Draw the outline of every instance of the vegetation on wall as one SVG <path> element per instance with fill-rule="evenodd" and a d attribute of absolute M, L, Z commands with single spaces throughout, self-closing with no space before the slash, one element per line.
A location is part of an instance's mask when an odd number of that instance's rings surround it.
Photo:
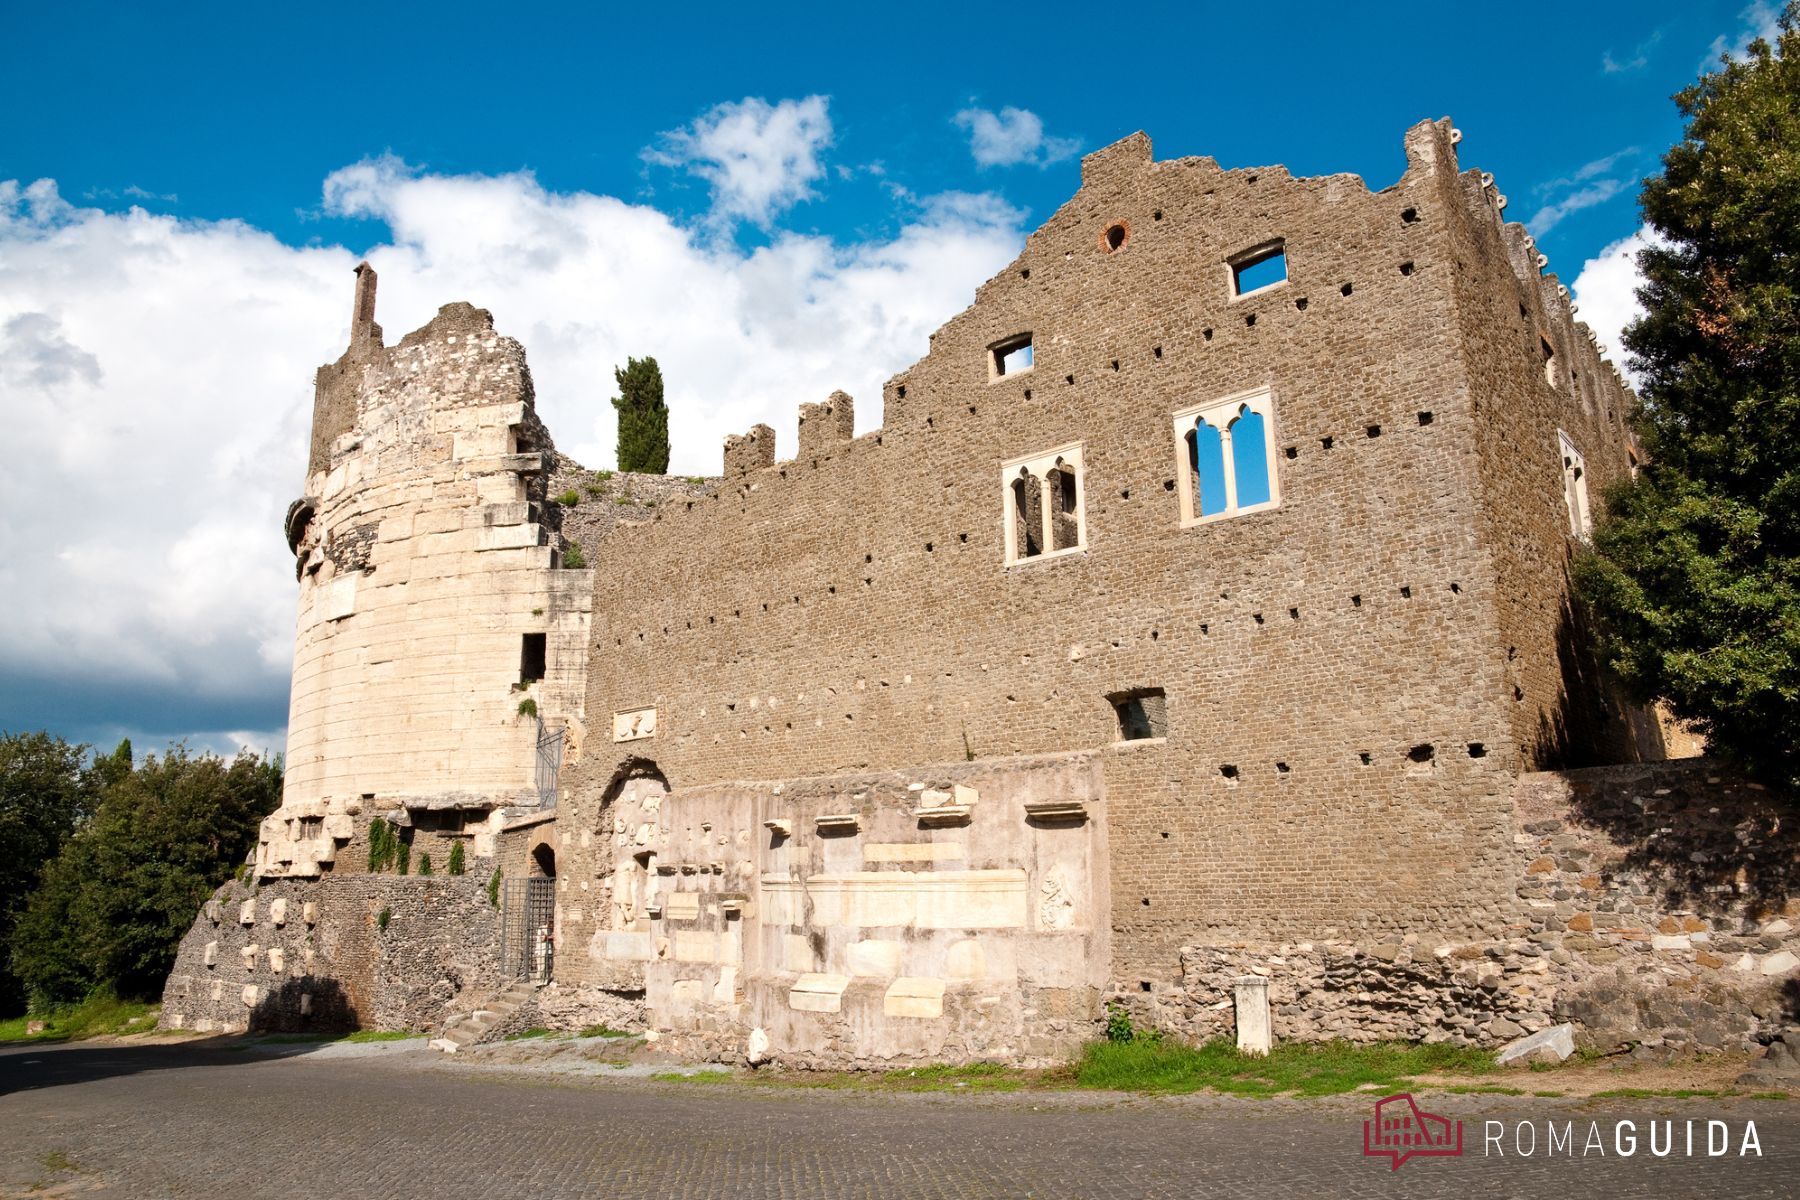
<path fill-rule="evenodd" d="M 1664 156 L 1662 174 L 1646 181 L 1641 206 L 1659 241 L 1639 254 L 1645 314 L 1625 331 L 1625 342 L 1642 383 L 1637 425 L 1650 459 L 1635 479 L 1607 493 L 1607 512 L 1576 572 L 1579 592 L 1600 619 L 1609 663 L 1641 697 L 1658 699 L 1705 736 L 1708 749 L 1772 786 L 1800 791 L 1800 282 L 1800 115 L 1800 5 L 1789 4 L 1776 47 L 1755 41 L 1744 59 L 1707 74 L 1675 98 L 1688 123 L 1684 138 Z"/>
<path fill-rule="evenodd" d="M 465 872 L 465 851 L 463 842 L 458 841 L 453 844 L 449 853 L 447 864 L 447 873 L 452 876 L 462 876 Z"/>
<path fill-rule="evenodd" d="M 668 414 L 664 399 L 664 386 L 659 366 L 653 356 L 642 359 L 629 358 L 626 367 L 615 369 L 615 378 L 621 394 L 612 399 L 618 418 L 617 457 L 620 471 L 662 474 L 667 471 L 669 460 Z"/>
<path fill-rule="evenodd" d="M 97 758 L 81 773 L 88 800 L 78 803 L 72 831 L 44 866 L 10 937 L 10 969 L 36 1011 L 80 1002 L 104 987 L 123 997 L 152 997 L 159 994 L 179 942 L 205 898 L 227 879 L 255 846 L 260 822 L 280 802 L 281 762 L 243 753 L 229 763 L 214 754 L 193 754 L 179 744 L 134 766 L 128 742 L 109 755 Z M 59 768 L 45 772 L 41 804 L 53 826 L 67 820 Z"/>

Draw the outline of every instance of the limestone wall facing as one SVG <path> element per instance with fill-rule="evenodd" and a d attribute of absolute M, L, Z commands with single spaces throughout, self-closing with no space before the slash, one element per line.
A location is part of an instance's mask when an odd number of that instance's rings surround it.
<path fill-rule="evenodd" d="M 802 1066 L 853 1066 L 976 1059 L 1047 1060 L 1071 1050 L 1090 1034 L 1110 961 L 1105 810 L 1099 766 L 1093 755 L 1076 754 L 676 790 L 623 786 L 599 812 L 561 815 L 558 980 L 625 987 L 642 979 L 648 1022 L 677 1046 L 739 1058 L 748 1053 Z"/>
<path fill-rule="evenodd" d="M 1800 1021 L 1800 840 L 1780 801 L 1700 760 L 1526 775 L 1516 788 L 1513 856 L 1517 904 L 1514 919 L 1486 940 L 1449 940 L 1425 930 L 1370 943 L 1341 940 L 1197 943 L 1182 949 L 1180 986 L 1141 995 L 1130 980 L 1116 981 L 1117 996 L 1146 1020 L 1200 1039 L 1233 1032 L 1232 979 L 1249 972 L 1268 976 L 1277 1039 L 1444 1040 L 1491 1045 L 1567 1020 L 1576 1023 L 1582 1042 L 1610 1051 L 1628 1047 L 1718 1049 L 1753 1045 Z"/>

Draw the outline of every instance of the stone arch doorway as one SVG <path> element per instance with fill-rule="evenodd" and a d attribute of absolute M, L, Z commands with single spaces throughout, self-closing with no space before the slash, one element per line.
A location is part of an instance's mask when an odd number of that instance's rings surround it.
<path fill-rule="evenodd" d="M 533 848 L 529 857 L 528 872 L 530 877 L 554 880 L 556 876 L 556 857 L 554 849 L 549 842 L 541 842 Z"/>
<path fill-rule="evenodd" d="M 611 846 L 611 862 L 604 868 L 602 887 L 609 892 L 607 928 L 621 932 L 648 932 L 651 924 L 646 910 L 657 888 L 655 836 L 663 797 L 671 790 L 667 779 L 653 760 L 635 756 L 627 758 L 617 767 L 604 792 L 596 812 L 594 831 L 603 846 Z"/>

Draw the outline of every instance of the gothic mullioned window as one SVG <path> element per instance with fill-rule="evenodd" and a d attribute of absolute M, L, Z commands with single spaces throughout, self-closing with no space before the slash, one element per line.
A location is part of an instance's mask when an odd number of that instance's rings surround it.
<path fill-rule="evenodd" d="M 1585 540 L 1592 532 L 1584 458 L 1566 433 L 1558 430 L 1558 440 L 1562 463 L 1565 502 L 1568 511 L 1571 535 Z"/>
<path fill-rule="evenodd" d="M 1184 526 L 1274 506 L 1280 499 L 1275 457 L 1272 397 L 1267 387 L 1251 392 L 1183 409 L 1174 414 L 1173 425 L 1180 468 L 1177 476 Z"/>
<path fill-rule="evenodd" d="M 1012 564 L 1085 550 L 1082 449 L 1078 443 L 1030 457 L 1011 461 L 1002 467 L 1006 562 Z"/>

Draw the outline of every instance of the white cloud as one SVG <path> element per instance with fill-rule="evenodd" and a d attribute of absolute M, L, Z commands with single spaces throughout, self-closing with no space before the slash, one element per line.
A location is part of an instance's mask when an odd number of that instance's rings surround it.
<path fill-rule="evenodd" d="M 1606 202 L 1626 188 L 1625 180 L 1609 178 L 1599 180 L 1539 208 L 1526 223 L 1529 230 L 1536 236 L 1542 236 L 1572 213 Z"/>
<path fill-rule="evenodd" d="M 294 606 L 293 569 L 279 530 L 286 503 L 302 489 L 314 368 L 339 354 L 347 341 L 355 257 L 341 246 L 295 248 L 241 222 L 193 222 L 145 212 L 75 208 L 46 181 L 0 184 L 0 389 L 9 435 L 0 442 L 0 591 L 9 601 L 0 639 L 0 727 L 127 728 L 142 735 L 193 733 L 196 744 L 220 746 L 279 726 L 285 716 Z M 675 472 L 717 473 L 722 436 L 767 421 L 791 453 L 796 406 L 842 387 L 857 396 L 861 429 L 880 425 L 880 383 L 926 351 L 928 334 L 972 299 L 974 288 L 1018 252 L 1024 215 L 992 195 L 949 194 L 906 202 L 892 237 L 851 245 L 779 232 L 754 253 L 695 235 L 658 210 L 591 193 L 548 193 L 529 174 L 436 176 L 384 157 L 336 171 L 324 185 L 327 212 L 384 220 L 393 236 L 368 254 L 381 274 L 378 316 L 391 344 L 453 299 L 491 309 L 499 329 L 527 345 L 542 413 L 563 450 L 596 467 L 613 465 L 612 367 L 630 355 L 656 355 L 667 377 Z"/>
<path fill-rule="evenodd" d="M 1603 55 L 1602 68 L 1604 73 L 1609 74 L 1632 72 L 1644 69 L 1648 64 L 1650 51 L 1661 41 L 1662 31 L 1657 29 L 1646 39 L 1635 47 L 1632 52 L 1621 60 L 1615 57 L 1610 47 Z"/>
<path fill-rule="evenodd" d="M 712 193 L 712 218 L 721 225 L 744 219 L 765 228 L 781 212 L 815 195 L 810 185 L 825 174 L 819 154 L 832 144 L 832 127 L 826 97 L 815 95 L 799 100 L 784 99 L 773 105 L 757 97 L 719 104 L 687 126 L 661 135 L 661 144 L 644 152 L 646 160 L 663 166 L 684 167 L 709 182 Z"/>
<path fill-rule="evenodd" d="M 968 131 L 970 138 L 970 150 L 979 168 L 1031 164 L 1042 168 L 1073 156 L 1081 147 L 1078 139 L 1046 136 L 1041 118 L 1031 111 L 1007 106 L 997 114 L 989 110 L 973 107 L 960 111 L 953 120 L 956 125 Z"/>
<path fill-rule="evenodd" d="M 1740 28 L 1732 34 L 1721 34 L 1712 41 L 1707 57 L 1699 64 L 1702 72 L 1718 70 L 1722 56 L 1740 60 L 1744 59 L 1752 42 L 1760 37 L 1773 45 L 1779 35 L 1782 6 L 1772 0 L 1757 0 L 1739 13 Z"/>
<path fill-rule="evenodd" d="M 1580 308 L 1580 317 L 1593 331 L 1607 356 L 1631 380 L 1621 334 L 1643 311 L 1635 293 L 1643 281 L 1636 262 L 1637 253 L 1651 244 L 1662 244 L 1662 239 L 1646 225 L 1632 235 L 1609 244 L 1595 257 L 1586 261 L 1571 286 L 1571 291 Z"/>

